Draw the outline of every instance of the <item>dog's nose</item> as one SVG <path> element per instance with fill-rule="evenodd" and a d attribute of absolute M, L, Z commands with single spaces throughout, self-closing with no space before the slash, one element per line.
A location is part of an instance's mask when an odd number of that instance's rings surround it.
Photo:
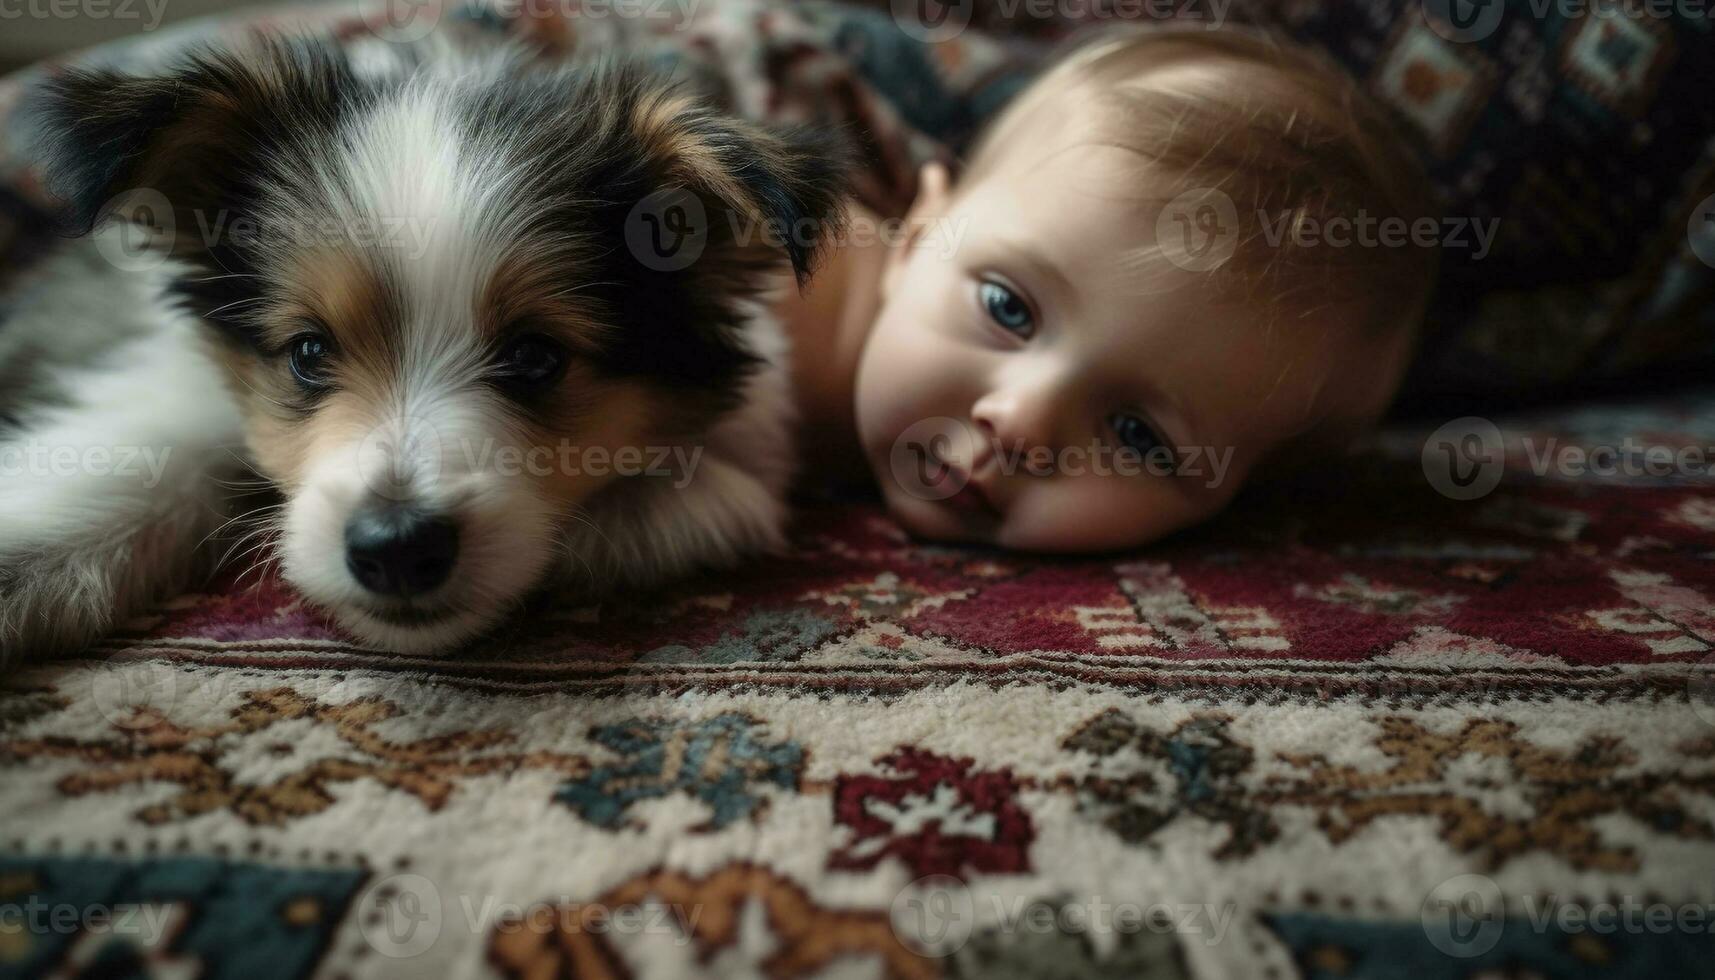
<path fill-rule="evenodd" d="M 458 526 L 447 518 L 408 508 L 390 507 L 360 512 L 349 521 L 345 534 L 348 568 L 359 583 L 373 593 L 409 598 L 430 591 L 447 580 L 458 556 Z"/>

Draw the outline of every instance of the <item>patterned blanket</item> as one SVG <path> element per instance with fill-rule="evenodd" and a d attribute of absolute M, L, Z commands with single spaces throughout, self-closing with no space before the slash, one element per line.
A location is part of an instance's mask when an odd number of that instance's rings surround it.
<path fill-rule="evenodd" d="M 172 602 L 86 658 L 37 667 L 9 680 L 0 703 L 0 977 L 55 975 L 515 977 L 1677 977 L 1710 976 L 1715 951 L 1715 493 L 1715 395 L 1698 400 L 1391 432 L 1348 467 L 1252 495 L 1211 527 L 1137 554 L 1065 561 L 912 544 L 870 504 L 829 504 L 805 515 L 788 557 L 597 608 L 542 601 L 478 655 L 427 662 L 353 647 L 272 581 L 246 581 Z"/>
<path fill-rule="evenodd" d="M 0 978 L 80 975 L 210 977 L 1357 977 L 1688 977 L 1715 975 L 1715 394 L 1700 398 L 1390 432 L 1349 464 L 1300 482 L 1258 489 L 1216 524 L 1136 554 L 1058 561 L 911 543 L 870 503 L 807 507 L 789 556 L 595 608 L 542 599 L 475 654 L 430 662 L 357 648 L 274 581 L 242 577 L 159 608 L 84 658 L 35 667 L 0 682 Z M 915 162 L 949 148 L 1016 80 L 1011 53 L 974 33 L 935 47 L 933 74 L 910 73 L 922 52 L 887 46 L 894 34 L 778 16 L 766 23 L 712 22 L 691 48 L 734 104 L 762 114 L 835 116 L 877 135 L 863 193 L 881 208 L 907 194 Z M 0 169 L 21 192 L 0 202 L 1 272 L 32 254 L 32 182 L 0 138 Z M 901 82 L 889 99 L 847 75 L 854 64 Z M 164 39 L 105 54 L 134 65 L 174 46 Z M 937 77 L 962 94 L 953 101 L 921 98 Z M 760 65 L 792 84 L 746 86 Z M 587 19 L 582 36 L 631 22 Z"/>

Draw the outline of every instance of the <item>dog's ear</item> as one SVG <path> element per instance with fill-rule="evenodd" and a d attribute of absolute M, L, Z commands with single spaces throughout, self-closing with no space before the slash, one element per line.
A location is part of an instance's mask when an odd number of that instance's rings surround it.
<path fill-rule="evenodd" d="M 349 66 L 329 44 L 303 39 L 263 41 L 232 51 L 200 50 L 159 75 L 130 75 L 103 68 L 71 68 L 58 72 L 32 93 L 26 108 L 37 136 L 37 150 L 50 192 L 61 201 L 68 230 L 75 234 L 88 233 L 124 193 L 145 188 L 164 196 L 176 213 L 241 208 L 254 188 L 259 168 L 274 159 L 284 135 L 322 126 L 331 132 L 351 91 Z"/>
<path fill-rule="evenodd" d="M 651 86 L 630 76 L 616 80 L 636 95 L 630 105 L 630 128 L 663 190 L 659 199 L 670 207 L 675 190 L 695 194 L 708 213 L 708 247 L 744 261 L 784 255 L 800 286 L 808 279 L 820 254 L 845 226 L 844 204 L 852 151 L 842 132 L 811 125 L 768 126 L 714 110 L 710 104 L 676 87 Z"/>

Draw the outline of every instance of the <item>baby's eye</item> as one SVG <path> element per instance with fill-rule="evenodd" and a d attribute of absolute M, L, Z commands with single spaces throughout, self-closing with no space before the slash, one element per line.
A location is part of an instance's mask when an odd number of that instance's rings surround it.
<path fill-rule="evenodd" d="M 1135 452 L 1146 459 L 1156 461 L 1164 458 L 1171 459 L 1171 451 L 1165 442 L 1148 422 L 1136 415 L 1128 413 L 1116 413 L 1108 417 L 1108 423 L 1122 447 Z"/>
<path fill-rule="evenodd" d="M 1027 304 L 1012 290 L 997 282 L 984 281 L 979 288 L 979 301 L 992 320 L 1004 329 L 1026 339 L 1033 335 L 1035 329 L 1032 315 Z"/>

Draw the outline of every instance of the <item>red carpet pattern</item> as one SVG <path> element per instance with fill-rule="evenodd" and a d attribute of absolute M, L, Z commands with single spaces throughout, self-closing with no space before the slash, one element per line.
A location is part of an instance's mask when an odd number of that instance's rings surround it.
<path fill-rule="evenodd" d="M 1648 408 L 1606 407 L 1505 420 L 1505 472 L 1494 491 L 1458 501 L 1438 492 L 1436 438 L 1400 428 L 1341 466 L 1250 494 L 1214 525 L 1132 555 L 1053 559 L 915 544 L 866 502 L 807 505 L 790 555 L 599 606 L 545 597 L 479 648 L 437 661 L 397 657 L 355 646 L 273 581 L 243 579 L 160 608 L 84 658 L 27 669 L 0 692 L 0 912 L 0 977 L 144 967 L 197 976 L 1278 976 L 1613 976 L 1705 976 L 1715 945 L 1715 484 L 1694 467 L 1645 468 L 1650 449 L 1715 451 L 1715 400 L 1689 398 Z"/>

